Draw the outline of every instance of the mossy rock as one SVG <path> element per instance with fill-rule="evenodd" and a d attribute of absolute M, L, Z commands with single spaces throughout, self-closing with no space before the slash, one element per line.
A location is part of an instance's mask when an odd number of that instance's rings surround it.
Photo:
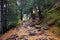
<path fill-rule="evenodd" d="M 49 20 L 48 18 L 47 24 L 50 25 L 54 24 L 56 20 L 57 19 L 51 18 Z"/>
<path fill-rule="evenodd" d="M 48 28 L 50 27 L 46 24 L 44 24 L 42 28 L 46 30 L 50 29 Z"/>

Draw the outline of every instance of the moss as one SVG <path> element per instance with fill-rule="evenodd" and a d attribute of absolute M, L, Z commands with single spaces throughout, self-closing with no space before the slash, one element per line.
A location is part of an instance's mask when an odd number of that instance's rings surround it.
<path fill-rule="evenodd" d="M 0 34 L 0 38 L 2 35 L 4 34 Z"/>
<path fill-rule="evenodd" d="M 54 33 L 58 35 L 60 35 L 60 27 L 57 26 L 53 28 Z"/>

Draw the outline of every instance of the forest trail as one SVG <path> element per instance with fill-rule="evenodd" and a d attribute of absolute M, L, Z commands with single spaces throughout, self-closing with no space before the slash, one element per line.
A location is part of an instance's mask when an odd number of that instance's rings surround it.
<path fill-rule="evenodd" d="M 10 36 L 15 34 L 19 36 L 19 38 L 23 36 L 21 35 L 28 35 L 29 33 L 27 28 L 21 27 L 17 27 L 19 28 L 12 29 L 6 33 L 0 38 L 3 40 L 5 40 L 10 37 Z M 58 37 L 50 31 L 52 30 L 51 29 L 44 31 L 47 33 L 45 34 L 51 35 L 46 38 L 55 38 L 56 40 L 60 40 L 60 37 Z M 44 37 L 43 35 L 40 35 L 36 36 L 30 36 L 29 35 L 28 40 L 36 40 L 36 39 Z M 37 31 L 37 28 L 36 30 L 33 26 L 33 29 L 31 26 L 31 30 L 34 29 Z M 37 33 L 39 33 L 38 31 Z"/>

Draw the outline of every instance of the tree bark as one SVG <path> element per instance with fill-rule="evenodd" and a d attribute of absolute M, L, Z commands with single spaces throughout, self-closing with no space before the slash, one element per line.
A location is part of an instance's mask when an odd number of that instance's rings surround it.
<path fill-rule="evenodd" d="M 6 9 L 4 9 L 4 0 L 1 0 L 1 21 L 2 33 L 3 35 L 7 30 L 7 29 L 6 26 L 7 28 L 6 23 Z M 7 7 L 6 6 L 6 8 L 7 8 Z"/>

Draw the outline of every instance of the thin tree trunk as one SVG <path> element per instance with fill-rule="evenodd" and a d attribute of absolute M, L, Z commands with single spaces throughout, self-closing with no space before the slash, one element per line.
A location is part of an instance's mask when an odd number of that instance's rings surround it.
<path fill-rule="evenodd" d="M 30 9 L 31 13 L 31 17 L 34 21 L 35 19 L 35 14 L 33 14 L 33 8 Z"/>
<path fill-rule="evenodd" d="M 39 18 L 41 21 L 42 17 L 41 11 L 39 6 L 37 10 L 39 10 L 38 13 Z"/>
<path fill-rule="evenodd" d="M 20 17 L 21 15 L 20 19 L 22 20 L 23 17 L 22 12 L 22 8 L 21 10 L 21 14 Z"/>

